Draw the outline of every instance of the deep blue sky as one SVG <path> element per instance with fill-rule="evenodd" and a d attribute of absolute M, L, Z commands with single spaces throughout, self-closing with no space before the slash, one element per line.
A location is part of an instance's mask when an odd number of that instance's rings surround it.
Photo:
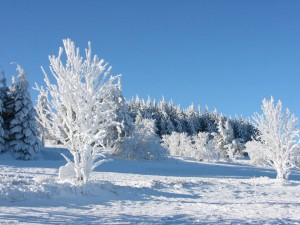
<path fill-rule="evenodd" d="M 226 115 L 242 114 L 247 117 L 260 110 L 261 100 L 272 95 L 277 99 L 281 99 L 286 106 L 299 117 L 300 111 L 300 0 L 281 1 L 271 0 L 228 1 L 209 0 L 205 1 L 177 0 L 72 0 L 53 0 L 49 1 L 33 0 L 2 0 L 0 6 L 0 65 L 5 69 L 8 76 L 15 74 L 15 66 L 9 64 L 14 61 L 22 65 L 29 75 L 31 84 L 38 83 L 43 85 L 43 75 L 39 66 L 49 69 L 48 55 L 57 55 L 58 49 L 62 44 L 62 38 L 72 38 L 83 54 L 88 41 L 92 42 L 93 52 L 110 63 L 113 67 L 112 74 L 122 74 L 123 91 L 126 98 L 138 95 L 146 99 L 148 95 L 159 100 L 162 95 L 185 107 L 192 103 L 213 109 L 215 107 Z M 33 90 L 32 95 L 35 100 L 37 95 Z"/>

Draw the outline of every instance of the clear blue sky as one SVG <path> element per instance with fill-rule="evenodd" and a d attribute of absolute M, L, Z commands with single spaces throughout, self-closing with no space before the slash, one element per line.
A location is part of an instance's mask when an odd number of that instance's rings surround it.
<path fill-rule="evenodd" d="M 16 74 L 14 66 L 9 63 L 15 61 L 22 65 L 29 75 L 31 84 L 38 83 L 43 85 L 43 77 L 40 66 L 49 69 L 48 55 L 57 55 L 58 49 L 62 44 L 62 39 L 70 37 L 83 52 L 88 40 L 92 42 L 93 52 L 108 61 L 113 67 L 112 74 L 121 73 L 124 95 L 127 99 L 137 94 L 145 99 L 149 95 L 159 100 L 162 95 L 185 107 L 192 103 L 217 109 L 227 115 L 241 114 L 247 117 L 260 110 L 261 100 L 272 95 L 277 99 L 281 99 L 286 107 L 300 117 L 300 0 L 281 1 L 271 0 L 232 1 L 205 0 L 147 0 L 53 0 L 49 1 L 33 0 L 2 0 L 0 6 L 0 64 L 6 71 L 8 76 Z M 33 100 L 36 100 L 36 92 L 32 91 Z"/>

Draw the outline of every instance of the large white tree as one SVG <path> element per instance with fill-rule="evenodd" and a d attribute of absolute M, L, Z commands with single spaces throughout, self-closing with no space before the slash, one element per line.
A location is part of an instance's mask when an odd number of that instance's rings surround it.
<path fill-rule="evenodd" d="M 269 100 L 263 99 L 262 104 L 262 114 L 256 113 L 253 118 L 259 132 L 256 139 L 246 144 L 246 149 L 252 161 L 260 164 L 272 166 L 277 172 L 277 179 L 288 179 L 290 169 L 295 166 L 295 157 L 300 155 L 300 145 L 299 139 L 300 129 L 298 125 L 298 120 L 288 109 L 282 110 L 282 102 L 279 100 L 275 106 L 275 103 L 273 97 Z"/>
<path fill-rule="evenodd" d="M 62 60 L 63 48 L 60 48 L 58 56 L 50 56 L 50 69 L 54 78 L 57 83 L 52 83 L 44 70 L 47 93 L 51 94 L 47 101 L 49 112 L 40 115 L 41 123 L 45 126 L 52 136 L 61 141 L 64 145 L 73 154 L 73 161 L 64 155 L 67 161 L 67 165 L 61 168 L 60 173 L 71 174 L 77 181 L 86 183 L 94 169 L 106 160 L 102 158 L 105 151 L 103 142 L 107 139 L 108 130 L 111 129 L 112 125 L 117 125 L 117 112 L 116 114 L 117 104 L 112 100 L 114 99 L 111 95 L 115 89 L 120 89 L 118 80 L 120 76 L 109 76 L 111 68 L 102 58 L 101 60 L 96 56 L 92 56 L 91 46 L 90 42 L 85 52 L 85 60 L 80 55 L 79 50 L 70 39 L 63 40 L 66 57 L 65 65 Z M 60 174 L 60 178 L 65 178 L 65 174 Z"/>

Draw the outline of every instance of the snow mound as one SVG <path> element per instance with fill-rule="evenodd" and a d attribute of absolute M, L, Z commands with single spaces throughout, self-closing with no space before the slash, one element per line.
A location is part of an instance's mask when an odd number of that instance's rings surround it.
<path fill-rule="evenodd" d="M 98 197 L 105 196 L 105 198 L 109 198 L 113 199 L 116 194 L 116 188 L 111 183 L 107 182 L 91 182 L 86 185 L 67 183 L 66 182 L 62 183 L 58 179 L 50 178 L 43 176 L 38 176 L 34 178 L 25 177 L 19 176 L 10 176 L 0 175 L 0 202 L 14 202 L 30 200 L 38 200 L 42 199 L 46 200 L 65 199 L 71 199 L 91 197 Z"/>
<path fill-rule="evenodd" d="M 48 185 L 38 182 L 33 179 L 26 177 L 18 176 L 12 176 L 0 175 L 0 200 L 3 201 L 10 201 L 12 202 L 17 201 L 21 201 L 34 198 L 50 198 L 53 194 L 53 190 L 49 189 Z"/>

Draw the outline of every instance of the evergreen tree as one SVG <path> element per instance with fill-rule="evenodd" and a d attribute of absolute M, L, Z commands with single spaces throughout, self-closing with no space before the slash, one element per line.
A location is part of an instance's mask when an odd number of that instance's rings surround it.
<path fill-rule="evenodd" d="M 187 132 L 187 125 L 183 111 L 180 107 L 181 106 L 177 106 L 176 111 L 176 117 L 177 115 L 176 123 L 176 131 L 180 133 L 185 132 Z"/>
<path fill-rule="evenodd" d="M 3 71 L 3 76 L 1 80 L 1 96 L 3 105 L 2 116 L 2 117 L 4 121 L 4 127 L 3 125 L 4 131 L 4 137 L 5 145 L 7 145 L 9 138 L 9 129 L 10 121 L 11 121 L 13 117 L 14 105 L 14 99 L 13 99 L 9 89 L 6 82 L 7 80 L 5 75 Z M 7 149 L 10 146 L 6 146 Z"/>
<path fill-rule="evenodd" d="M 133 122 L 126 104 L 125 105 L 125 100 L 122 93 L 122 88 L 119 76 L 117 80 L 118 85 L 117 85 L 109 90 L 106 95 L 102 97 L 101 101 L 106 101 L 110 103 L 108 105 L 111 110 L 115 112 L 117 116 L 115 122 L 112 122 L 111 127 L 107 128 L 107 132 L 106 137 L 103 142 L 106 146 L 106 147 L 110 147 L 112 148 L 117 147 L 124 137 L 128 136 L 131 132 L 133 128 Z M 107 100 L 109 99 L 110 101 Z"/>
<path fill-rule="evenodd" d="M 205 113 L 201 116 L 202 124 L 202 130 L 203 132 L 214 133 L 218 132 L 218 127 L 217 125 L 219 120 L 219 116 L 217 111 L 216 109 L 212 112 L 209 111 L 208 107 L 206 107 L 206 109 Z"/>
<path fill-rule="evenodd" d="M 217 142 L 217 146 L 220 151 L 222 157 L 228 159 L 232 160 L 238 157 L 242 156 L 242 152 L 244 149 L 244 141 L 240 138 L 235 138 L 234 136 L 234 132 L 231 119 L 227 119 L 221 115 L 218 124 L 218 134 L 215 134 L 215 138 Z"/>
<path fill-rule="evenodd" d="M 197 118 L 197 114 L 194 105 L 192 104 L 186 111 L 186 118 L 188 126 L 188 133 L 191 135 L 197 134 L 200 130 L 201 126 L 199 119 Z"/>
<path fill-rule="evenodd" d="M 29 85 L 25 71 L 17 64 L 17 70 L 19 74 L 16 79 L 13 76 L 13 82 L 10 88 L 11 97 L 13 100 L 14 104 L 11 104 L 13 112 L 12 117 L 9 123 L 8 138 L 8 145 L 13 154 L 16 159 L 21 159 L 28 160 L 37 158 L 39 150 L 41 144 L 38 138 L 38 134 L 37 125 L 35 117 L 36 114 L 34 109 L 28 89 Z"/>
<path fill-rule="evenodd" d="M 1 81 L 2 86 L 0 88 L 0 153 L 5 151 L 5 130 L 4 132 L 5 126 L 3 118 L 4 110 L 4 106 L 3 102 L 6 95 L 6 81 L 4 71 L 2 72 L 3 76 L 3 77 Z"/>
<path fill-rule="evenodd" d="M 164 117 L 165 123 L 166 134 L 170 134 L 175 131 L 175 127 L 172 121 L 171 122 L 171 118 L 167 115 L 165 115 L 166 117 L 165 119 Z"/>

